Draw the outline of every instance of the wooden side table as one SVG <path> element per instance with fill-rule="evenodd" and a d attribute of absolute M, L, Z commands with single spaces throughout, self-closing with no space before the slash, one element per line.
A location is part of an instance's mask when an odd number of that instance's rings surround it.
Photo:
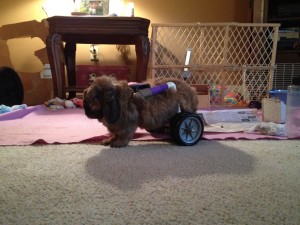
<path fill-rule="evenodd" d="M 84 87 L 76 87 L 76 43 L 91 44 L 122 44 L 135 45 L 137 60 L 136 74 L 134 80 L 140 82 L 146 79 L 149 56 L 150 46 L 148 35 L 148 29 L 150 24 L 150 20 L 144 18 L 134 17 L 110 17 L 88 16 L 55 16 L 47 19 L 49 27 L 49 34 L 46 43 L 47 51 L 52 74 L 54 92 L 54 96 L 65 99 L 66 97 L 66 92 L 70 92 L 68 98 L 72 98 L 76 96 L 76 91 L 82 91 Z M 65 74 L 65 65 L 66 67 L 67 78 L 68 82 L 66 87 Z"/>

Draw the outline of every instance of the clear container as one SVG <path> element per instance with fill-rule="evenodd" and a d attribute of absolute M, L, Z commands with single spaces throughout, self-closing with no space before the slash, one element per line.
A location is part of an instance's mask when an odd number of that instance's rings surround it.
<path fill-rule="evenodd" d="M 290 138 L 300 137 L 300 86 L 296 85 L 293 85 L 288 87 L 287 96 L 286 115 L 286 135 Z"/>

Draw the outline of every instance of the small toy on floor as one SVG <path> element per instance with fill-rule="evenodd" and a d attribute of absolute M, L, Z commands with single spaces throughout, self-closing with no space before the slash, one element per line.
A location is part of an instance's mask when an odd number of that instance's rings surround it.
<path fill-rule="evenodd" d="M 285 133 L 285 125 L 283 124 L 279 124 L 271 122 L 262 122 L 258 124 L 251 128 L 248 132 L 252 132 L 256 131 L 260 133 L 261 134 L 265 135 L 278 136 L 283 136 Z"/>
<path fill-rule="evenodd" d="M 45 104 L 49 109 L 56 110 L 67 108 L 76 108 L 75 104 L 72 102 L 74 101 L 61 99 L 57 97 L 55 98 L 54 98 L 46 102 L 45 103 Z"/>
<path fill-rule="evenodd" d="M 18 105 L 14 105 L 10 107 L 11 106 L 7 106 L 2 104 L 1 106 L 0 104 L 0 114 L 1 114 L 17 110 L 22 109 L 28 108 L 27 107 L 27 105 L 25 104 Z"/>
<path fill-rule="evenodd" d="M 68 108 L 74 108 L 78 107 L 82 108 L 83 106 L 83 100 L 78 98 L 74 98 L 70 100 L 65 100 L 57 97 L 45 102 L 45 104 L 49 109 L 54 110 L 58 110 Z"/>
<path fill-rule="evenodd" d="M 83 100 L 78 98 L 75 98 L 71 99 L 72 101 L 76 106 L 77 107 L 83 108 Z"/>

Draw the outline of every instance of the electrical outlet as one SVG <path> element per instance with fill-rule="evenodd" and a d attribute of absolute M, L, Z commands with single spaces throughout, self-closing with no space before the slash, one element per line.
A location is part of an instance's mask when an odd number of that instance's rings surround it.
<path fill-rule="evenodd" d="M 98 62 L 99 60 L 99 47 L 94 45 L 91 45 L 90 48 L 90 60 L 93 61 Z"/>
<path fill-rule="evenodd" d="M 40 75 L 41 79 L 50 79 L 52 78 L 51 67 L 50 69 L 50 64 L 45 64 L 44 66 L 44 70 L 40 72 Z"/>

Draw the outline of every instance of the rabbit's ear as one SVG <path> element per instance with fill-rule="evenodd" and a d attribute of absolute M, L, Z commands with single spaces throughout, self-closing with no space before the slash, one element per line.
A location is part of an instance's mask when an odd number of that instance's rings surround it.
<path fill-rule="evenodd" d="M 117 92 L 116 88 L 110 88 L 103 93 L 103 113 L 105 120 L 112 124 L 117 122 L 120 116 L 120 109 L 119 104 L 117 98 Z"/>

